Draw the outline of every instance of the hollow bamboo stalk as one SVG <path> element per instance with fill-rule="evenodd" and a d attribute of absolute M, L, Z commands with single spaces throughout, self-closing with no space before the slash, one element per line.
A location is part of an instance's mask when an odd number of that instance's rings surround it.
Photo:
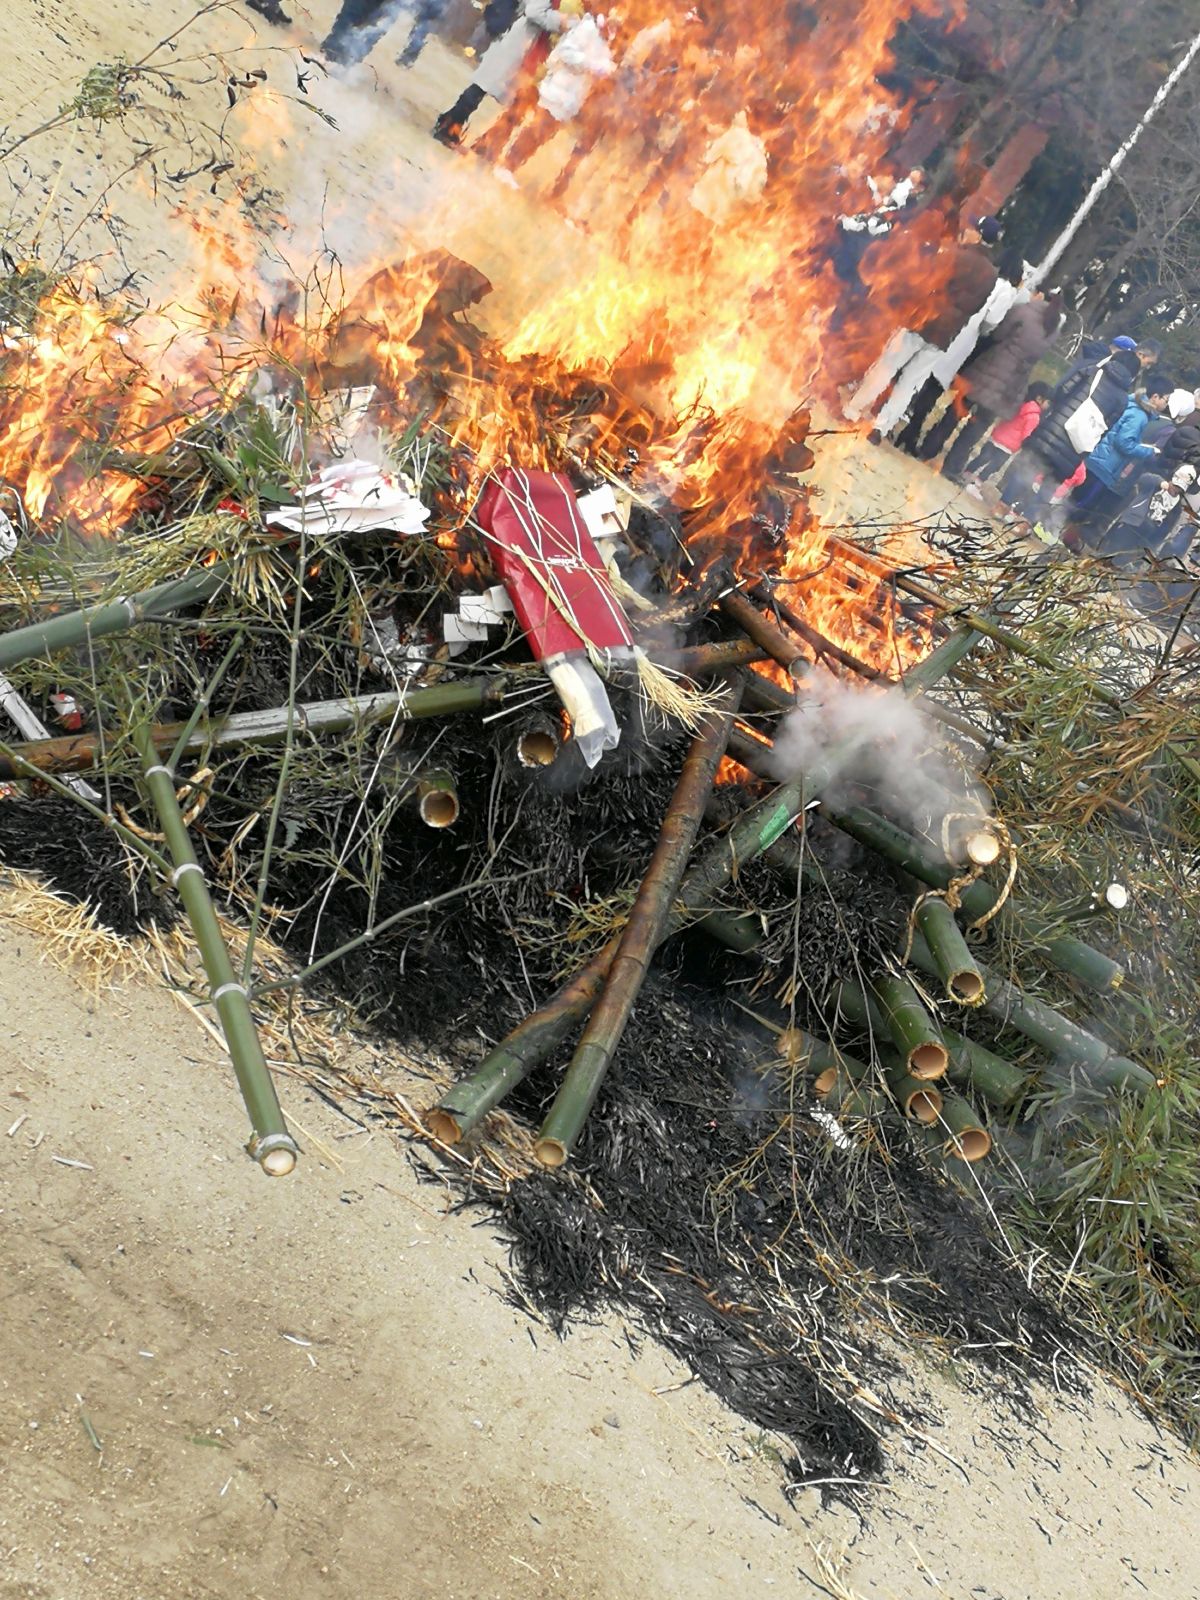
<path fill-rule="evenodd" d="M 499 676 L 463 683 L 439 684 L 397 693 L 388 692 L 297 705 L 291 713 L 287 707 L 231 715 L 197 726 L 185 737 L 180 756 L 248 744 L 268 746 L 286 740 L 289 725 L 310 735 L 340 733 L 355 727 L 394 720 L 398 722 L 450 715 L 500 704 L 513 686 L 513 680 Z M 97 766 L 113 749 L 112 731 L 105 740 L 93 733 L 36 741 L 12 747 L 13 755 L 0 755 L 0 779 L 23 776 L 16 758 L 46 772 L 82 771 Z M 188 723 L 156 724 L 147 731 L 159 755 L 172 751 Z"/>
<path fill-rule="evenodd" d="M 662 825 L 659 839 L 617 946 L 601 992 L 535 1145 L 535 1156 L 544 1166 L 559 1167 L 566 1161 L 606 1076 L 645 980 L 654 951 L 665 936 L 676 897 L 703 817 L 704 800 L 711 789 L 742 694 L 740 677 L 728 682 L 726 708 L 706 717 L 691 746 Z"/>
<path fill-rule="evenodd" d="M 881 1009 L 887 1030 L 908 1071 L 914 1077 L 926 1082 L 944 1076 L 949 1058 L 936 1023 L 926 1010 L 912 984 L 895 974 L 884 973 L 873 982 L 873 993 Z"/>
<path fill-rule="evenodd" d="M 423 769 L 416 777 L 412 797 L 422 822 L 431 829 L 442 830 L 453 825 L 459 817 L 459 803 L 455 778 L 446 768 Z"/>
<path fill-rule="evenodd" d="M 947 997 L 960 1005 L 977 1006 L 985 999 L 985 984 L 980 967 L 974 958 L 947 902 L 937 897 L 922 899 L 915 912 L 915 920 L 929 947 Z"/>
<path fill-rule="evenodd" d="M 731 590 L 721 597 L 718 603 L 722 612 L 773 660 L 790 672 L 796 664 L 804 662 L 804 651 L 799 641 L 789 636 L 767 617 L 739 590 Z"/>
<path fill-rule="evenodd" d="M 1121 987 L 1126 976 L 1124 968 L 1118 963 L 1075 936 L 1064 934 L 1046 938 L 1042 947 L 1054 966 L 1061 971 L 1073 977 L 1095 992 L 1100 993 L 1115 991 Z"/>
<path fill-rule="evenodd" d="M 701 677 L 759 662 L 767 658 L 767 652 L 747 637 L 709 642 L 683 648 L 668 655 L 661 664 L 670 669 L 691 677 Z"/>
<path fill-rule="evenodd" d="M 905 1118 L 927 1126 L 936 1122 L 943 1106 L 943 1095 L 933 1082 L 915 1078 L 905 1070 L 898 1061 L 885 1072 L 889 1087 L 901 1111 Z"/>
<path fill-rule="evenodd" d="M 992 1149 L 992 1137 L 976 1111 L 966 1100 L 950 1096 L 941 1107 L 939 1133 L 944 1135 L 941 1148 L 947 1158 L 960 1160 L 972 1164 L 985 1158 Z"/>
<path fill-rule="evenodd" d="M 83 645 L 89 640 L 126 631 L 141 622 L 159 619 L 213 597 L 227 581 L 230 568 L 225 562 L 151 588 L 139 594 L 98 603 L 36 622 L 0 635 L 0 671 L 6 671 L 22 662 Z"/>
<path fill-rule="evenodd" d="M 946 1075 L 957 1086 L 970 1088 L 994 1105 L 1005 1107 L 1013 1105 L 1025 1095 L 1029 1086 L 1028 1077 L 1020 1068 L 977 1043 L 943 1026 L 940 1030 L 950 1058 Z"/>
<path fill-rule="evenodd" d="M 134 729 L 134 742 L 143 763 L 143 781 L 158 817 L 174 867 L 172 881 L 192 927 L 235 1073 L 253 1130 L 247 1149 L 268 1176 L 285 1176 L 294 1169 L 299 1150 L 289 1134 L 260 1044 L 245 987 L 237 980 L 212 902 L 177 802 L 174 773 L 160 763 L 146 727 Z"/>
<path fill-rule="evenodd" d="M 512 747 L 518 763 L 523 769 L 534 770 L 551 766 L 559 755 L 562 745 L 562 727 L 554 718 L 544 713 L 535 713 L 525 718 L 517 731 Z"/>
<path fill-rule="evenodd" d="M 1001 1022 L 1015 1028 L 1062 1060 L 1077 1064 L 1092 1083 L 1102 1088 L 1127 1089 L 1142 1095 L 1156 1086 L 1156 1080 L 1148 1070 L 1129 1059 L 1118 1055 L 1105 1043 L 1043 1002 L 1029 995 L 984 967 L 983 973 L 988 994 L 981 1009 Z M 927 974 L 937 975 L 932 956 L 923 938 L 919 935 L 914 938 L 910 961 Z"/>

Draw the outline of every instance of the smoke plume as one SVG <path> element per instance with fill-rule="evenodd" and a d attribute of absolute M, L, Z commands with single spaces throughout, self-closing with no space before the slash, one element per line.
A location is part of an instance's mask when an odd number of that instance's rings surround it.
<path fill-rule="evenodd" d="M 776 734 L 772 759 L 773 775 L 785 782 L 819 766 L 832 766 L 833 780 L 824 786 L 824 795 L 836 803 L 854 789 L 869 789 L 887 814 L 915 831 L 936 833 L 943 817 L 954 811 L 986 816 L 990 809 L 985 792 L 965 767 L 955 761 L 932 723 L 901 691 L 848 684 L 817 670 L 804 682 L 805 701 L 784 720 Z"/>

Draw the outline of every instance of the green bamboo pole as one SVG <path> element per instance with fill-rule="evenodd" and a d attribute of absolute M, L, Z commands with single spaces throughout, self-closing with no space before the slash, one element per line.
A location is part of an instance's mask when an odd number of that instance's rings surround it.
<path fill-rule="evenodd" d="M 711 789 L 742 695 L 740 678 L 728 681 L 725 708 L 706 717 L 693 740 L 662 825 L 658 842 L 620 937 L 602 988 L 535 1145 L 535 1156 L 542 1165 L 555 1168 L 564 1164 L 584 1125 L 621 1040 L 645 980 L 653 953 L 665 936 L 672 910 L 703 816 L 704 802 Z"/>
<path fill-rule="evenodd" d="M 948 1077 L 957 1086 L 972 1089 L 993 1104 L 1002 1107 L 1012 1106 L 1025 1095 L 1029 1087 L 1028 1076 L 1020 1068 L 977 1043 L 943 1026 L 940 1031 L 949 1054 Z"/>
<path fill-rule="evenodd" d="M 846 1075 L 838 1074 L 822 1098 L 822 1104 L 825 1109 L 840 1116 L 874 1121 L 886 1108 L 886 1102 L 882 1094 L 873 1088 L 856 1082 Z"/>
<path fill-rule="evenodd" d="M 160 762 L 146 727 L 134 729 L 134 742 L 143 763 L 143 781 L 156 810 L 174 866 L 171 879 L 187 913 L 198 946 L 235 1073 L 254 1132 L 247 1148 L 268 1176 L 285 1176 L 293 1170 L 299 1151 L 286 1126 L 271 1077 L 264 1058 L 245 989 L 237 980 L 204 879 L 176 799 L 174 774 Z"/>
<path fill-rule="evenodd" d="M 501 704 L 514 687 L 514 680 L 504 676 L 490 676 L 470 682 L 439 684 L 400 693 L 386 692 L 297 705 L 291 714 L 293 729 L 301 729 L 309 735 L 341 733 L 355 727 L 394 720 L 399 722 L 451 715 Z M 270 746 L 286 739 L 289 717 L 288 707 L 259 712 L 237 713 L 189 728 L 188 722 L 154 725 L 148 731 L 159 755 L 178 750 L 178 757 L 242 745 Z M 105 744 L 100 735 L 89 733 L 14 745 L 11 754 L 0 758 L 0 779 L 24 776 L 29 765 L 45 772 L 82 771 L 98 765 L 112 750 L 112 735 Z M 17 770 L 18 761 L 26 765 Z"/>
<path fill-rule="evenodd" d="M 937 967 L 947 998 L 961 1005 L 978 1006 L 985 997 L 985 984 L 981 969 L 972 954 L 949 906 L 944 899 L 934 896 L 921 900 L 914 914 L 916 924 L 925 938 Z"/>
<path fill-rule="evenodd" d="M 935 1021 L 928 1013 L 911 983 L 898 975 L 885 973 L 876 978 L 873 985 L 874 995 L 880 1006 L 888 1032 L 908 1071 L 916 1078 L 926 1081 L 944 1076 L 948 1063 L 948 1054 Z"/>
<path fill-rule="evenodd" d="M 1127 1089 L 1142 1095 L 1156 1086 L 1156 1079 L 1148 1070 L 1129 1059 L 1116 1054 L 1102 1041 L 1046 1004 L 1030 996 L 986 968 L 982 969 L 988 991 L 981 1009 L 1002 1023 L 1012 1026 L 1060 1058 L 1076 1063 L 1097 1087 Z M 932 956 L 922 937 L 914 937 L 910 962 L 929 975 L 938 975 Z"/>
<path fill-rule="evenodd" d="M 938 1133 L 943 1135 L 942 1152 L 946 1157 L 972 1164 L 986 1157 L 992 1149 L 992 1136 L 970 1103 L 958 1097 L 951 1097 L 946 1100 L 941 1110 Z"/>
<path fill-rule="evenodd" d="M 961 874 L 961 869 L 948 862 L 936 845 L 911 835 L 888 820 L 862 806 L 838 807 L 823 801 L 820 813 L 838 828 L 930 887 L 945 889 Z M 1119 987 L 1125 973 L 1119 964 L 1072 935 L 1051 936 L 1042 944 L 1053 965 L 1101 993 Z M 979 878 L 960 890 L 960 902 L 964 917 L 974 922 L 992 911 L 1000 899 L 1001 890 Z M 1023 915 L 1019 907 L 1014 907 L 1014 913 L 1037 939 L 1045 925 Z"/>
<path fill-rule="evenodd" d="M 958 627 L 921 661 L 904 673 L 900 681 L 901 691 L 909 698 L 920 696 L 931 686 L 937 683 L 956 667 L 985 636 L 976 626 L 964 624 Z"/>
<path fill-rule="evenodd" d="M 943 1097 L 937 1086 L 932 1081 L 917 1079 L 907 1072 L 897 1059 L 893 1064 L 885 1066 L 885 1075 L 890 1089 L 906 1120 L 915 1121 L 926 1126 L 936 1122 L 943 1106 Z"/>
<path fill-rule="evenodd" d="M 847 1054 L 831 1043 L 794 1026 L 783 1026 L 773 1022 L 740 1002 L 734 1001 L 735 1005 L 776 1038 L 777 1058 L 817 1078 L 829 1070 L 842 1070 L 856 1082 L 870 1074 L 871 1068 L 866 1064 Z"/>
<path fill-rule="evenodd" d="M 0 635 L 0 671 L 6 671 L 22 662 L 84 645 L 86 641 L 125 631 L 141 622 L 162 619 L 182 609 L 212 598 L 227 581 L 230 571 L 228 563 L 219 563 L 128 597 L 120 597 L 49 618 Z"/>

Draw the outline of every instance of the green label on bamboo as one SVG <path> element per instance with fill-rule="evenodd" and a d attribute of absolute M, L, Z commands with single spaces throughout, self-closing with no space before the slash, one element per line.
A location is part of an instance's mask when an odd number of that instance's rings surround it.
<path fill-rule="evenodd" d="M 765 849 L 778 840 L 786 830 L 793 818 L 792 810 L 788 805 L 784 804 L 779 806 L 766 817 L 759 834 L 760 848 Z"/>

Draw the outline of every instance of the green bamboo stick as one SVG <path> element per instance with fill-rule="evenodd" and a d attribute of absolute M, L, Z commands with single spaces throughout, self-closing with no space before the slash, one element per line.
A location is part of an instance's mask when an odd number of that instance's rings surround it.
<path fill-rule="evenodd" d="M 941 1039 L 937 1024 L 925 1008 L 912 984 L 896 974 L 886 973 L 876 978 L 873 985 L 874 995 L 879 1004 L 888 1032 L 908 1071 L 916 1078 L 928 1081 L 943 1076 L 948 1064 L 948 1053 Z"/>
<path fill-rule="evenodd" d="M 162 619 L 182 609 L 212 598 L 228 580 L 230 569 L 228 563 L 219 563 L 128 597 L 120 597 L 49 618 L 0 635 L 0 671 L 5 671 L 25 661 L 83 645 L 89 640 L 125 631 L 144 621 Z"/>
<path fill-rule="evenodd" d="M 295 1168 L 298 1148 L 288 1131 L 262 1051 L 245 988 L 236 979 L 220 926 L 176 799 L 174 773 L 160 763 L 148 730 L 143 726 L 134 729 L 134 742 L 143 763 L 143 782 L 156 810 L 174 866 L 172 882 L 186 911 L 196 939 L 232 1063 L 253 1130 L 247 1149 L 268 1176 L 285 1176 Z"/>
<path fill-rule="evenodd" d="M 296 705 L 293 726 L 309 736 L 341 733 L 356 727 L 394 720 L 398 722 L 453 715 L 501 704 L 514 685 L 514 680 L 498 674 L 468 682 L 433 685 L 399 693 L 385 692 Z M 177 757 L 244 745 L 270 746 L 286 739 L 289 716 L 286 706 L 265 711 L 236 713 L 190 727 L 188 722 L 154 725 L 148 732 L 159 755 L 177 750 Z M 97 734 L 90 733 L 13 745 L 11 755 L 0 758 L 0 779 L 25 776 L 25 769 L 17 770 L 17 760 L 45 772 L 82 771 L 98 765 L 112 750 L 111 734 L 107 746 Z"/>
<path fill-rule="evenodd" d="M 964 624 L 956 629 L 921 661 L 905 672 L 900 680 L 900 687 L 905 696 L 911 698 L 921 695 L 955 668 L 976 646 L 985 635 L 975 626 Z"/>
<path fill-rule="evenodd" d="M 941 1111 L 938 1132 L 943 1135 L 941 1150 L 946 1157 L 972 1164 L 986 1157 L 992 1149 L 991 1135 L 970 1102 L 958 1097 L 946 1098 Z"/>
<path fill-rule="evenodd" d="M 1073 935 L 1057 935 L 1044 940 L 1042 947 L 1053 965 L 1059 970 L 1073 977 L 1095 992 L 1100 993 L 1115 991 L 1121 987 L 1126 976 L 1124 968 L 1117 962 Z"/>
<path fill-rule="evenodd" d="M 984 1000 L 986 989 L 982 971 L 973 956 L 947 902 L 940 897 L 932 896 L 920 901 L 914 913 L 916 924 L 927 942 L 948 999 L 967 1006 L 977 1006 Z"/>
<path fill-rule="evenodd" d="M 740 954 L 748 953 L 762 942 L 762 928 L 760 918 L 752 912 L 736 912 L 719 909 L 710 912 L 695 924 L 697 928 L 728 949 Z"/>
<path fill-rule="evenodd" d="M 958 1086 L 972 1089 L 993 1104 L 1004 1107 L 1013 1105 L 1025 1095 L 1029 1086 L 1028 1076 L 1020 1068 L 977 1043 L 943 1026 L 941 1032 L 949 1054 L 948 1078 Z"/>
<path fill-rule="evenodd" d="M 943 1097 L 937 1086 L 932 1081 L 917 1079 L 906 1071 L 898 1059 L 893 1058 L 892 1064 L 885 1066 L 885 1076 L 892 1093 L 905 1118 L 926 1125 L 935 1123 L 943 1107 Z"/>
<path fill-rule="evenodd" d="M 1002 1023 L 1012 1026 L 1061 1059 L 1076 1063 L 1097 1087 L 1126 1089 L 1143 1094 L 1156 1086 L 1156 1079 L 1148 1070 L 1127 1058 L 1118 1055 L 1105 1043 L 1043 1002 L 1029 995 L 986 968 L 982 968 L 988 992 L 981 1009 Z M 937 970 L 925 941 L 919 934 L 914 938 L 909 960 L 923 972 L 936 976 Z"/>
<path fill-rule="evenodd" d="M 653 953 L 666 934 L 673 907 L 703 817 L 704 803 L 711 789 L 742 694 L 740 678 L 728 680 L 725 709 L 705 717 L 690 747 L 666 814 L 654 852 L 620 937 L 601 991 L 535 1145 L 535 1157 L 546 1167 L 562 1166 L 579 1135 L 613 1059 L 647 975 Z"/>

